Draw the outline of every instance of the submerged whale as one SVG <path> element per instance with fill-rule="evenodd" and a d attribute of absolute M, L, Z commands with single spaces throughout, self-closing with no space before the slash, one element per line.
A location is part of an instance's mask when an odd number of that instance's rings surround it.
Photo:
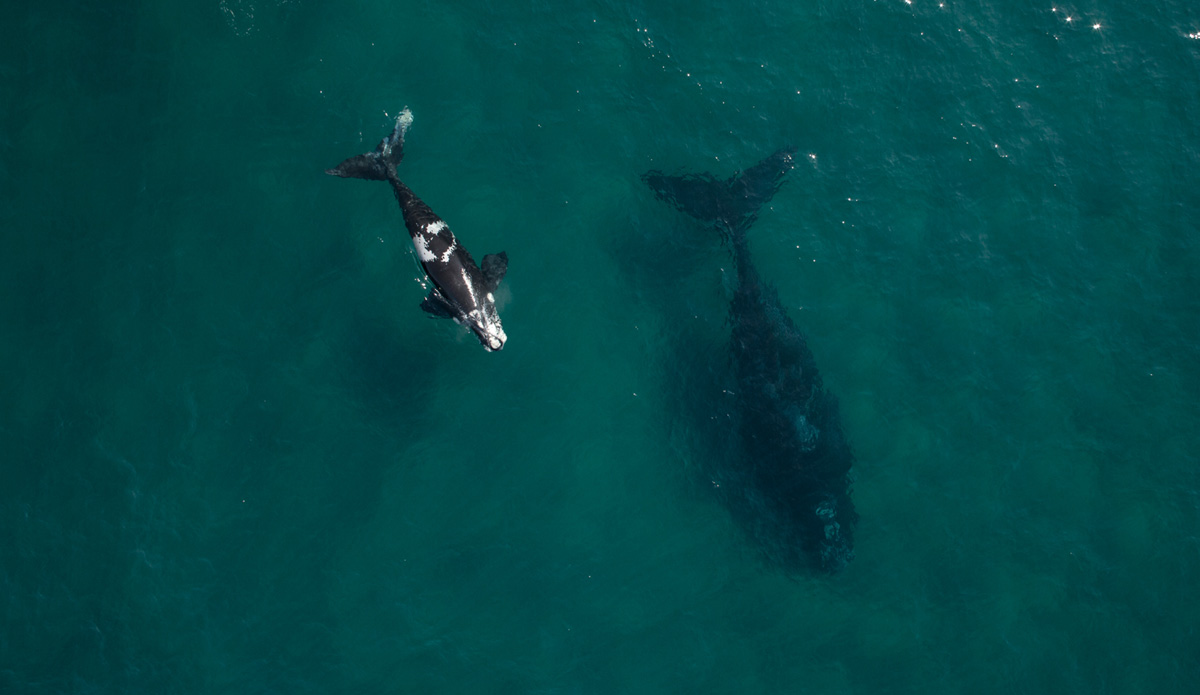
<path fill-rule="evenodd" d="M 853 534 L 857 516 L 850 495 L 853 454 L 844 437 L 836 397 L 825 389 L 806 340 L 785 312 L 775 289 L 760 278 L 750 258 L 747 233 L 762 205 L 770 200 L 793 165 L 794 147 L 778 151 L 727 181 L 708 174 L 671 176 L 653 170 L 642 177 L 660 199 L 716 229 L 734 256 L 737 282 L 730 305 L 731 350 L 736 376 L 736 417 L 743 473 L 737 476 L 745 489 L 725 493 L 739 496 L 755 517 L 753 524 L 759 533 L 770 533 L 786 549 L 788 565 L 794 559 L 832 573 L 844 568 L 854 557 Z"/>
<path fill-rule="evenodd" d="M 469 328 L 488 352 L 501 350 L 507 341 L 495 304 L 494 292 L 507 271 L 507 255 L 503 252 L 484 256 L 482 266 L 477 266 L 470 254 L 458 241 L 446 223 L 409 189 L 398 177 L 397 168 L 403 157 L 404 136 L 413 119 L 407 107 L 397 118 L 393 132 L 382 140 L 375 151 L 350 157 L 324 173 L 341 177 L 388 181 L 399 204 L 419 260 L 433 287 L 420 307 L 434 317 L 449 318 Z"/>

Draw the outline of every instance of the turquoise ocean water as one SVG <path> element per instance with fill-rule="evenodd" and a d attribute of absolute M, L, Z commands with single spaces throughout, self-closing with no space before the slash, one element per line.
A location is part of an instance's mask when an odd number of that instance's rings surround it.
<path fill-rule="evenodd" d="M 1180 0 L 1001 3 L 891 1 L 496 2 L 49 0 L 6 4 L 0 38 L 0 693 L 1186 693 L 1200 681 L 1200 363 L 1200 6 Z M 780 570 L 730 514 L 710 473 L 729 463 L 727 316 L 733 266 L 714 234 L 658 201 L 638 177 L 650 168 L 729 175 L 788 143 L 799 147 L 798 165 L 750 232 L 753 258 L 809 341 L 855 452 L 856 560 L 836 576 Z M 416 114 L 400 172 L 476 256 L 505 249 L 511 265 L 498 297 L 509 345 L 489 355 L 461 328 L 422 315 L 420 273 L 387 186 L 324 176 L 321 170 L 375 145 L 405 104 Z"/>

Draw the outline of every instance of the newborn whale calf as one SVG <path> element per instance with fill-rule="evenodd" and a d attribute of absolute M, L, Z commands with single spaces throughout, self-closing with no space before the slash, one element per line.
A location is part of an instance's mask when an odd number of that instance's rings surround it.
<path fill-rule="evenodd" d="M 413 119 L 407 107 L 397 118 L 393 132 L 384 138 L 374 151 L 349 158 L 325 173 L 341 177 L 388 181 L 399 204 L 419 260 L 434 287 L 420 305 L 423 310 L 435 317 L 449 318 L 469 328 L 488 352 L 501 350 L 507 340 L 495 306 L 494 292 L 507 270 L 507 255 L 503 252 L 484 256 L 482 266 L 478 266 L 444 221 L 436 214 L 400 180 L 396 169 L 403 157 L 404 136 Z"/>

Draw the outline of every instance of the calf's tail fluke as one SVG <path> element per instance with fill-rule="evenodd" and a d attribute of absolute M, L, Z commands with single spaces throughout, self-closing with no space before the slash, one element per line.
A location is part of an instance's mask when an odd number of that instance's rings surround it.
<path fill-rule="evenodd" d="M 403 158 L 403 150 L 404 136 L 413 119 L 411 112 L 407 107 L 397 117 L 393 131 L 385 136 L 374 151 L 354 156 L 343 161 L 336 167 L 325 170 L 326 174 L 350 178 L 358 178 L 372 180 L 388 180 L 389 168 L 394 170 Z"/>

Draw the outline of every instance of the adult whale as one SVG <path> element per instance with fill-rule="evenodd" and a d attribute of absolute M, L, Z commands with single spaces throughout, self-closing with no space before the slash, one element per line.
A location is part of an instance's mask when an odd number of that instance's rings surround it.
<path fill-rule="evenodd" d="M 482 266 L 477 266 L 470 254 L 458 241 L 446 223 L 420 199 L 398 178 L 397 167 L 403 157 L 404 135 L 414 119 L 406 107 L 397 118 L 393 132 L 382 140 L 375 151 L 350 157 L 324 173 L 341 177 L 388 181 L 397 199 L 420 262 L 434 287 L 421 304 L 421 308 L 434 317 L 450 318 L 470 329 L 488 352 L 501 350 L 507 339 L 495 305 L 494 292 L 507 270 L 507 255 L 503 252 L 484 256 Z"/>
<path fill-rule="evenodd" d="M 762 205 L 770 200 L 793 165 L 794 147 L 778 151 L 728 180 L 718 180 L 710 174 L 671 176 L 653 170 L 642 177 L 660 199 L 716 229 L 733 252 L 738 281 L 730 305 L 731 349 L 736 375 L 737 423 L 744 470 L 737 477 L 746 488 L 725 493 L 739 496 L 743 507 L 752 507 L 754 531 L 781 539 L 788 559 L 805 557 L 826 572 L 837 572 L 853 558 L 853 532 L 858 518 L 850 497 L 850 471 L 854 458 L 843 434 L 836 398 L 825 389 L 806 340 L 784 311 L 775 289 L 761 280 L 750 258 L 747 233 Z"/>

